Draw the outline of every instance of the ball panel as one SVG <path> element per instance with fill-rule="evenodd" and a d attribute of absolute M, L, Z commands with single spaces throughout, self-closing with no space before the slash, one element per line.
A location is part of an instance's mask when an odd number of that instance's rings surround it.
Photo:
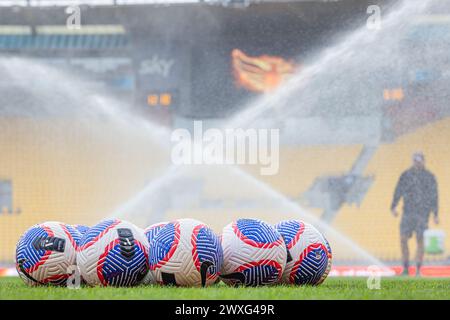
<path fill-rule="evenodd" d="M 150 244 L 151 242 L 159 231 L 166 225 L 167 225 L 167 222 L 161 222 L 163 223 L 158 223 L 150 226 L 145 229 L 144 232 L 149 242 Z"/>
<path fill-rule="evenodd" d="M 240 219 L 233 223 L 233 230 L 236 235 L 244 242 L 252 246 L 260 248 L 268 248 L 279 245 L 281 244 L 282 240 L 272 226 L 260 220 L 254 219 Z"/>
<path fill-rule="evenodd" d="M 77 224 L 75 225 L 70 226 L 74 228 L 81 234 L 82 235 L 83 235 L 90 229 L 89 227 L 84 225 Z"/>
<path fill-rule="evenodd" d="M 161 229 L 153 240 L 151 244 L 153 254 L 150 255 L 149 261 L 150 269 L 154 270 L 163 266 L 172 258 L 180 242 L 180 223 L 176 221 L 168 224 Z"/>
<path fill-rule="evenodd" d="M 240 272 L 244 274 L 245 281 L 244 284 L 248 286 L 268 285 L 277 283 L 280 279 L 282 275 L 283 269 L 281 265 L 277 261 L 271 260 L 262 260 L 258 261 L 247 263 L 243 265 L 236 269 L 236 272 Z"/>
<path fill-rule="evenodd" d="M 103 237 L 111 230 L 121 223 L 121 220 L 116 219 L 114 220 L 106 220 L 101 222 L 88 230 L 83 236 L 81 241 L 79 250 L 84 250 L 88 248 L 99 241 Z"/>
<path fill-rule="evenodd" d="M 319 285 L 323 283 L 328 276 L 331 270 L 332 262 L 332 250 L 330 245 L 326 238 L 324 236 L 325 245 L 327 249 L 328 256 L 328 260 L 327 267 L 321 278 L 317 283 L 317 285 Z"/>
<path fill-rule="evenodd" d="M 46 250 L 42 247 L 37 250 L 34 244 L 37 240 L 42 239 L 48 238 L 53 236 L 53 232 L 47 228 L 44 228 L 40 226 L 35 226 L 30 228 L 19 241 L 16 251 L 16 262 L 22 262 L 23 269 L 24 267 L 27 273 L 31 273 L 37 270 L 40 266 L 44 264 L 51 254 L 51 250 Z"/>
<path fill-rule="evenodd" d="M 290 283 L 301 284 L 299 285 L 308 284 L 317 284 L 326 270 L 328 265 L 328 253 L 327 249 L 323 244 L 319 243 L 315 243 L 308 246 L 301 254 L 298 260 L 294 264 L 291 270 L 289 277 Z"/>
<path fill-rule="evenodd" d="M 331 251 L 328 243 L 320 232 L 311 225 L 299 220 L 290 220 L 281 222 L 274 227 L 281 233 L 284 238 L 290 254 L 292 261 L 287 262 L 285 270 L 283 274 L 283 282 L 288 284 L 309 285 L 317 285 L 322 283 L 327 276 L 331 268 Z"/>
<path fill-rule="evenodd" d="M 192 233 L 191 239 L 192 251 L 192 256 L 194 264 L 198 272 L 202 272 L 202 264 L 209 264 L 206 268 L 206 276 L 208 280 L 215 280 L 219 275 L 221 266 L 223 262 L 223 257 L 222 248 L 218 236 L 213 233 L 213 231 L 203 224 L 200 224 L 195 227 Z"/>
<path fill-rule="evenodd" d="M 285 242 L 287 248 L 290 249 L 295 245 L 296 245 L 299 240 L 305 229 L 305 225 L 302 221 L 292 220 L 288 220 L 290 221 L 286 221 L 279 223 L 276 227 L 276 228 L 282 235 Z"/>
<path fill-rule="evenodd" d="M 62 223 L 61 227 L 62 227 L 70 242 L 73 247 L 74 247 L 77 251 L 82 237 L 81 233 L 77 230 L 77 229 L 70 225 L 63 225 Z"/>
<path fill-rule="evenodd" d="M 149 252 L 153 250 L 152 247 L 152 242 L 153 240 L 161 229 L 166 225 L 167 225 L 167 222 L 160 222 L 162 223 L 157 223 L 150 226 L 145 229 L 144 232 L 145 236 L 146 236 L 149 243 Z M 142 284 L 155 284 L 156 282 L 156 278 L 153 271 L 149 270 L 146 275 L 142 281 Z"/>
<path fill-rule="evenodd" d="M 274 228 L 266 223 L 259 220 L 247 219 L 241 219 L 224 227 L 222 235 L 222 243 L 224 260 L 221 277 L 224 282 L 230 285 L 242 284 L 247 286 L 266 285 L 273 284 L 281 280 L 287 257 L 287 251 L 282 237 Z M 244 231 L 240 231 L 241 227 Z"/>
<path fill-rule="evenodd" d="M 104 253 L 101 255 L 97 265 L 97 274 L 101 284 L 105 286 L 109 285 L 114 286 L 131 286 L 142 280 L 148 271 L 147 266 L 148 257 L 147 250 L 141 243 L 136 240 L 133 249 L 134 256 L 130 259 L 123 255 L 121 248 L 121 244 L 119 239 L 114 239 L 105 249 Z"/>

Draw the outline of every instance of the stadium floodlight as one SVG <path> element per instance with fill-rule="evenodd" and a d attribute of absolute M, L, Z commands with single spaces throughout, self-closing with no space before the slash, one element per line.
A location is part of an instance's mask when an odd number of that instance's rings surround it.
<path fill-rule="evenodd" d="M 203 2 L 204 2 L 211 5 L 221 5 L 225 7 L 238 7 L 245 8 L 249 6 L 251 2 L 260 2 L 262 1 L 255 0 L 251 1 L 253 0 L 203 0 Z"/>
<path fill-rule="evenodd" d="M 192 3 L 199 3 L 202 1 L 198 0 L 117 0 L 115 1 L 117 5 L 135 5 L 156 4 L 164 4 L 168 5 L 173 4 L 178 4 L 187 3 L 185 4 Z"/>
<path fill-rule="evenodd" d="M 450 24 L 450 15 L 444 14 L 432 14 L 428 15 L 419 15 L 415 17 L 412 21 L 413 24 L 420 25 L 435 24 L 433 25 L 442 24 Z"/>
<path fill-rule="evenodd" d="M 82 34 L 125 34 L 125 28 L 121 25 L 86 25 L 82 27 L 84 28 L 78 29 L 70 29 L 63 25 L 44 25 L 40 26 L 36 26 L 36 34 L 76 34 L 74 33 Z"/>
<path fill-rule="evenodd" d="M 199 0 L 0 0 L 0 6 L 5 7 L 12 7 L 17 6 L 24 7 L 28 6 L 33 7 L 44 7 L 57 6 L 64 7 L 77 5 L 76 6 L 86 5 L 89 6 L 103 6 L 126 5 L 136 5 L 165 4 L 170 5 L 170 4 L 193 3 L 199 3 L 203 1 Z"/>
<path fill-rule="evenodd" d="M 221 2 L 223 6 L 228 7 L 226 6 L 236 7 L 245 8 L 249 6 L 251 1 L 249 0 L 222 0 Z"/>
<path fill-rule="evenodd" d="M 30 26 L 20 25 L 0 25 L 0 35 L 26 35 L 30 35 L 32 34 L 32 30 Z"/>
<path fill-rule="evenodd" d="M 29 0 L 30 6 L 64 6 L 85 5 L 114 5 L 115 0 Z"/>
<path fill-rule="evenodd" d="M 79 6 L 83 5 L 92 6 L 139 5 L 160 5 L 183 4 L 205 3 L 213 5 L 222 5 L 226 7 L 247 7 L 253 3 L 275 3 L 299 2 L 314 1 L 314 0 L 0 0 L 0 7 L 12 7 L 16 6 L 23 7 L 29 6 L 33 7 L 37 7 L 64 6 L 62 7 L 78 5 Z M 341 0 L 315 0 L 317 2 L 336 2 Z"/>
<path fill-rule="evenodd" d="M 26 0 L 0 0 L 0 7 L 5 7 L 22 6 L 26 6 L 28 5 L 28 1 Z"/>

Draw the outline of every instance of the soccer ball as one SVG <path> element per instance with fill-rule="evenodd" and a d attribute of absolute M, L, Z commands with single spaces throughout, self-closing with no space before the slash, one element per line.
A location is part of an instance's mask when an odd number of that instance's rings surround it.
<path fill-rule="evenodd" d="M 190 286 L 206 286 L 215 283 L 218 278 L 223 260 L 221 244 L 218 237 L 211 229 L 201 222 L 193 219 L 179 219 L 166 224 L 156 235 L 150 244 L 149 265 L 157 283 L 167 285 Z"/>
<path fill-rule="evenodd" d="M 319 231 L 311 225 L 302 221 L 296 220 L 287 220 L 279 223 L 275 227 L 282 235 L 285 241 L 290 256 L 283 275 L 283 283 L 303 285 L 319 285 L 324 281 L 330 272 L 332 260 L 332 252 L 329 243 Z"/>
<path fill-rule="evenodd" d="M 260 220 L 254 219 L 239 219 L 224 227 L 222 235 L 222 244 L 224 256 L 224 261 L 221 278 L 226 283 L 230 285 L 241 285 L 251 286 L 275 284 L 281 280 L 287 257 L 287 252 L 285 244 L 282 237 L 278 231 L 268 224 Z"/>
<path fill-rule="evenodd" d="M 152 225 L 148 227 L 144 230 L 144 234 L 145 234 L 150 245 L 156 234 L 168 223 L 166 222 L 160 222 L 162 223 L 157 223 Z M 150 270 L 144 278 L 142 282 L 142 284 L 154 284 L 156 283 L 156 279 L 154 275 L 153 271 Z M 149 251 L 153 250 L 150 247 Z"/>
<path fill-rule="evenodd" d="M 89 229 L 90 228 L 84 225 L 76 224 L 77 225 L 72 225 L 72 227 L 76 229 L 81 235 L 84 235 Z"/>
<path fill-rule="evenodd" d="M 142 231 L 137 227 L 131 223 L 117 219 L 103 221 L 88 230 L 83 236 L 80 243 L 77 255 L 77 262 L 82 278 L 90 285 L 115 286 L 132 286 L 140 284 L 148 271 L 148 249 L 149 245 L 147 239 Z"/>
<path fill-rule="evenodd" d="M 59 285 L 65 285 L 68 279 L 73 272 L 72 267 L 76 266 L 76 251 L 81 235 L 75 228 L 60 222 L 56 222 L 52 221 L 39 224 L 33 226 L 24 233 L 18 242 L 16 249 L 16 268 L 20 276 L 25 283 L 29 285 L 44 285 L 48 284 Z"/>

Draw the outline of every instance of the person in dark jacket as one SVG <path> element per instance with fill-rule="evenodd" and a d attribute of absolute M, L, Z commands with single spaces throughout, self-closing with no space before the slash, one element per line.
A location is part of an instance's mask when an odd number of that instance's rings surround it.
<path fill-rule="evenodd" d="M 428 224 L 430 213 L 434 213 L 434 223 L 439 224 L 438 213 L 438 188 L 435 176 L 425 168 L 425 157 L 423 153 L 419 152 L 413 155 L 413 166 L 402 174 L 397 184 L 394 195 L 391 207 L 392 214 L 396 217 L 399 215 L 396 208 L 401 198 L 403 198 L 403 213 L 400 225 L 401 247 L 403 266 L 403 274 L 408 276 L 409 262 L 409 254 L 408 241 L 415 231 L 417 244 L 416 260 L 417 264 L 416 275 L 419 276 L 424 254 L 424 231 L 428 228 Z"/>

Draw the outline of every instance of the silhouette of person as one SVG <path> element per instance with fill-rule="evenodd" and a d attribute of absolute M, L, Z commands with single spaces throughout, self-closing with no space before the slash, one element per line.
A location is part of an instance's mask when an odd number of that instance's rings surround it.
<path fill-rule="evenodd" d="M 435 176 L 425 168 L 425 156 L 421 151 L 413 154 L 413 165 L 401 175 L 396 187 L 391 207 L 391 212 L 395 218 L 399 215 L 396 208 L 401 198 L 403 198 L 403 213 L 400 225 L 401 248 L 403 267 L 403 275 L 408 275 L 409 263 L 409 254 L 408 241 L 415 231 L 417 244 L 416 261 L 417 264 L 416 275 L 420 277 L 420 269 L 423 263 L 424 249 L 424 232 L 428 228 L 428 224 L 430 213 L 434 213 L 434 223 L 439 224 L 438 211 L 438 188 Z"/>

